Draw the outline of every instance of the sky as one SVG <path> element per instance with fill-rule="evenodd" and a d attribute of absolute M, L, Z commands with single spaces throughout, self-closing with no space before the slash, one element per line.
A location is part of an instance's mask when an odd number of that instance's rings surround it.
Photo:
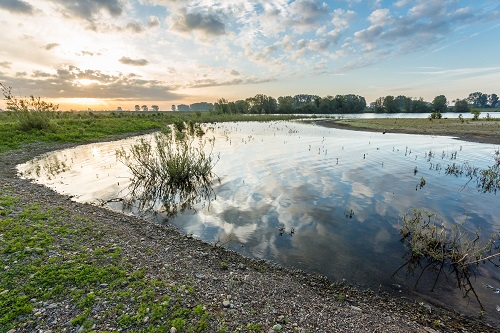
<path fill-rule="evenodd" d="M 134 105 L 158 105 L 161 110 L 170 110 L 172 105 L 211 102 L 223 98 L 232 101 L 263 94 L 275 97 L 300 94 L 326 95 L 355 94 L 365 97 L 368 103 L 386 95 L 400 95 L 432 101 L 435 96 L 445 95 L 450 102 L 476 91 L 500 94 L 500 0 L 367 0 L 278 0 L 190 1 L 168 0 L 0 0 L 0 82 L 12 88 L 12 93 L 18 97 L 35 96 L 59 104 L 61 110 L 97 110 L 134 109 Z M 6 108 L 3 100 L 0 108 Z"/>

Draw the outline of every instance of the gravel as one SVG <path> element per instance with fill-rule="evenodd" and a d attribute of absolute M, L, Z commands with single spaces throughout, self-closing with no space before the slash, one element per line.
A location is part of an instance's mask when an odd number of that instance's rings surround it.
<path fill-rule="evenodd" d="M 452 311 L 438 308 L 429 313 L 413 301 L 369 290 L 360 290 L 341 283 L 335 283 L 323 277 L 283 268 L 269 263 L 244 257 L 234 252 L 185 236 L 173 227 L 151 223 L 132 216 L 128 216 L 93 205 L 77 203 L 44 187 L 19 178 L 15 169 L 16 165 L 50 150 L 65 148 L 70 145 L 48 146 L 40 144 L 0 156 L 0 191 L 6 191 L 21 198 L 22 204 L 37 202 L 44 208 L 61 207 L 96 222 L 99 226 L 95 233 L 105 233 L 103 246 L 119 246 L 133 269 L 145 269 L 147 278 L 164 279 L 175 279 L 176 283 L 194 285 L 195 292 L 184 295 L 186 304 L 203 304 L 212 316 L 210 320 L 208 332 L 219 332 L 221 320 L 230 331 L 248 331 L 248 323 L 258 324 L 261 332 L 480 332 L 494 332 L 495 329 L 473 318 L 463 316 Z M 40 332 L 58 331 L 77 332 L 83 327 L 68 327 L 73 307 L 71 299 L 45 304 L 32 298 L 36 310 L 31 319 Z M 96 319 L 93 328 L 97 331 L 116 331 L 117 322 L 107 322 Z M 88 247 L 96 246 L 89 237 L 81 242 L 89 242 Z M 441 324 L 438 331 L 432 327 L 438 320 Z M 28 331 L 20 328 L 7 333 Z M 221 263 L 227 263 L 227 267 L 221 268 Z M 164 267 L 172 268 L 167 272 Z M 177 332 L 173 327 L 170 332 Z"/>

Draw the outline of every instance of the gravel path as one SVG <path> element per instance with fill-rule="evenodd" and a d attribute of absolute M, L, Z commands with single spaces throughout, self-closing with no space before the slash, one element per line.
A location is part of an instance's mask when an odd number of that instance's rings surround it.
<path fill-rule="evenodd" d="M 79 227 L 82 217 L 94 222 L 92 233 L 106 237 L 86 237 L 81 239 L 85 247 L 90 249 L 98 246 L 121 247 L 122 257 L 136 270 L 145 269 L 144 279 L 156 279 L 169 281 L 173 284 L 194 286 L 194 291 L 185 295 L 183 302 L 187 305 L 202 304 L 210 315 L 207 332 L 242 332 L 253 331 L 270 332 L 274 331 L 291 332 L 495 332 L 493 328 L 471 318 L 467 318 L 451 311 L 434 308 L 431 314 L 428 309 L 409 300 L 394 298 L 386 294 L 363 290 L 358 290 L 345 285 L 332 283 L 324 278 L 282 268 L 260 261 L 250 259 L 233 252 L 187 237 L 171 227 L 158 225 L 91 205 L 77 203 L 46 188 L 17 177 L 15 166 L 47 151 L 69 147 L 33 145 L 25 149 L 0 157 L 0 191 L 20 198 L 20 205 L 28 205 L 37 201 L 43 209 L 61 207 L 73 213 L 68 214 L 66 223 Z M 31 315 L 27 325 L 8 332 L 82 332 L 84 328 L 65 325 L 74 315 L 71 305 L 75 300 L 58 300 L 58 305 L 45 304 L 44 311 Z M 99 311 L 111 312 L 101 303 L 102 308 L 95 309 L 93 330 L 98 331 L 119 331 L 118 316 L 107 315 L 100 319 Z M 142 327 L 135 327 L 140 332 Z"/>

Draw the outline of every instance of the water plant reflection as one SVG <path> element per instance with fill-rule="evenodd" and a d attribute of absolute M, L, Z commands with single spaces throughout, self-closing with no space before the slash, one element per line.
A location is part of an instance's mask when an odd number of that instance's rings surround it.
<path fill-rule="evenodd" d="M 467 162 L 462 165 L 455 163 L 451 164 L 446 167 L 445 172 L 448 175 L 453 175 L 457 177 L 465 176 L 469 179 L 464 187 L 471 181 L 475 178 L 476 182 L 477 188 L 484 193 L 492 193 L 496 194 L 497 191 L 500 190 L 500 152 L 497 150 L 495 153 L 495 161 L 493 165 L 489 166 L 485 169 L 480 169 L 476 167 L 469 165 Z"/>
<path fill-rule="evenodd" d="M 399 231 L 402 237 L 401 241 L 406 249 L 405 262 L 393 275 L 397 274 L 403 267 L 407 267 L 407 274 L 412 274 L 421 271 L 415 283 L 416 288 L 425 271 L 430 270 L 437 273 L 431 291 L 433 291 L 439 278 L 443 274 L 453 275 L 456 281 L 456 285 L 462 292 L 465 298 L 472 292 L 483 311 L 485 311 L 471 281 L 471 277 L 475 276 L 480 265 L 488 262 L 499 268 L 500 264 L 500 232 L 496 232 L 486 241 L 481 237 L 479 229 L 474 233 L 469 232 L 463 227 L 463 223 L 455 224 L 450 229 L 446 228 L 445 223 L 438 220 L 435 214 L 422 212 L 415 209 L 411 214 L 407 214 L 402 217 L 402 222 L 399 226 Z"/>
<path fill-rule="evenodd" d="M 154 135 L 152 141 L 142 138 L 127 151 L 123 148 L 116 151 L 118 159 L 128 167 L 132 175 L 128 188 L 129 192 L 123 199 L 125 209 L 135 208 L 146 212 L 161 213 L 170 218 L 187 209 L 193 209 L 194 205 L 200 203 L 206 204 L 215 199 L 215 195 L 212 185 L 212 181 L 217 178 L 213 170 L 218 158 L 214 159 L 212 155 L 214 139 L 203 139 L 204 132 L 200 126 L 195 124 L 184 125 L 179 122 L 174 127 L 170 127 Z M 208 149 L 204 149 L 208 143 Z"/>

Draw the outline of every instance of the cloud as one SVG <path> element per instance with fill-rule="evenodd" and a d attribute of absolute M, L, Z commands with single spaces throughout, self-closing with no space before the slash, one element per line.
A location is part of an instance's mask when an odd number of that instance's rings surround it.
<path fill-rule="evenodd" d="M 395 2 L 394 5 L 395 6 L 400 8 L 406 6 L 411 3 L 411 0 L 399 0 Z"/>
<path fill-rule="evenodd" d="M 128 23 L 127 23 L 125 28 L 135 33 L 141 33 L 145 31 L 145 29 L 143 25 L 139 22 L 130 22 Z"/>
<path fill-rule="evenodd" d="M 51 50 L 61 45 L 57 43 L 50 43 L 46 45 L 45 45 L 44 49 L 47 50 Z"/>
<path fill-rule="evenodd" d="M 177 88 L 162 81 L 142 79 L 141 77 L 133 73 L 127 74 L 117 74 L 115 75 L 104 73 L 98 70 L 82 70 L 75 66 L 70 65 L 62 67 L 51 73 L 42 71 L 33 71 L 31 76 L 20 75 L 14 78 L 5 76 L 0 74 L 0 81 L 9 82 L 8 86 L 12 86 L 19 90 L 21 95 L 28 95 L 42 96 L 49 99 L 54 98 L 86 98 L 88 97 L 104 99 L 158 101 L 159 100 L 176 100 L 184 97 L 172 91 Z M 81 79 L 86 79 L 95 83 L 83 87 L 77 81 Z"/>
<path fill-rule="evenodd" d="M 157 27 L 160 26 L 160 21 L 158 17 L 156 16 L 150 16 L 148 19 L 148 21 L 147 26 L 151 28 Z"/>
<path fill-rule="evenodd" d="M 0 67 L 2 67 L 8 69 L 9 69 L 12 64 L 12 62 L 7 61 L 3 61 L 1 62 L 0 63 Z"/>
<path fill-rule="evenodd" d="M 0 3 L 0 8 L 4 9 L 12 13 L 25 14 L 29 15 L 33 15 L 35 10 L 33 6 L 29 3 L 25 1 L 19 0 L 2 0 Z"/>
<path fill-rule="evenodd" d="M 124 56 L 118 60 L 123 64 L 135 66 L 145 66 L 149 64 L 148 60 L 144 59 L 133 59 Z"/>
<path fill-rule="evenodd" d="M 92 22 L 103 12 L 104 12 L 114 17 L 120 16 L 123 13 L 125 4 L 118 0 L 81 0 L 77 1 L 59 0 L 50 0 L 63 8 L 66 15 L 70 17 L 76 17 L 84 19 Z"/>
<path fill-rule="evenodd" d="M 285 22 L 285 24 L 294 26 L 299 32 L 303 32 L 311 30 L 315 28 L 321 20 L 327 18 L 328 12 L 328 5 L 325 3 L 319 3 L 318 1 L 308 0 L 297 0 L 294 2 L 292 2 L 288 10 L 288 15 L 291 15 Z"/>
<path fill-rule="evenodd" d="M 199 32 L 207 36 L 218 36 L 226 34 L 226 28 L 222 18 L 218 15 L 214 13 L 210 12 L 194 12 L 190 13 L 185 10 L 182 10 L 180 15 L 173 18 L 173 23 L 172 28 L 177 31 L 184 33 L 189 33 L 193 31 Z"/>
<path fill-rule="evenodd" d="M 272 78 L 259 78 L 251 77 L 244 79 L 237 78 L 239 79 L 225 80 L 220 81 L 213 79 L 202 79 L 193 81 L 188 87 L 191 88 L 201 88 L 221 86 L 243 85 L 252 84 L 257 84 L 271 82 L 276 80 Z"/>
<path fill-rule="evenodd" d="M 230 74 L 234 76 L 238 76 L 241 74 L 239 72 L 235 70 L 231 70 Z"/>

